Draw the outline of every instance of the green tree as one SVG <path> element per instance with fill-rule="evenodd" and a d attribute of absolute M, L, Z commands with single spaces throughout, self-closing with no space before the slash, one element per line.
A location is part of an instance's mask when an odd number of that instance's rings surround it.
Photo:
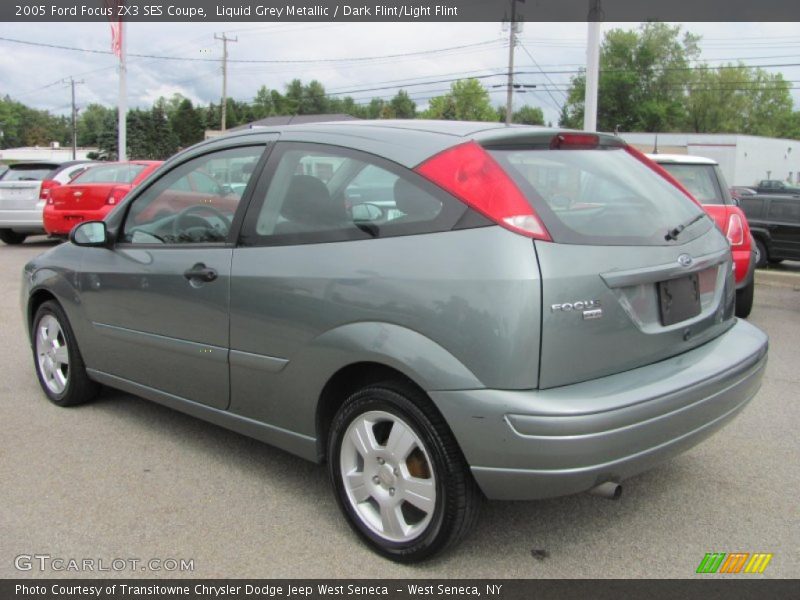
<path fill-rule="evenodd" d="M 170 119 L 170 124 L 177 138 L 179 147 L 186 147 L 203 140 L 204 134 L 204 129 L 201 117 L 192 104 L 191 100 L 184 98 Z"/>
<path fill-rule="evenodd" d="M 663 23 L 647 22 L 637 30 L 614 29 L 606 33 L 600 51 L 600 70 L 597 124 L 599 130 L 610 131 L 618 127 L 624 131 L 668 131 L 680 128 L 686 120 L 684 98 L 685 86 L 690 76 L 690 62 L 699 56 L 698 37 L 690 33 L 684 33 L 680 26 L 670 26 Z M 567 101 L 562 110 L 561 125 L 578 128 L 583 126 L 585 87 L 585 74 L 581 73 L 572 79 Z"/>
<path fill-rule="evenodd" d="M 266 86 L 262 85 L 257 92 L 252 104 L 252 112 L 255 120 L 262 119 L 274 115 L 276 108 L 274 104 L 272 93 Z"/>
<path fill-rule="evenodd" d="M 538 125 L 544 125 L 544 116 L 541 108 L 525 105 L 513 113 L 512 122 L 517 124 Z M 501 122 L 505 122 L 506 106 L 498 106 L 496 110 L 497 114 L 497 120 Z"/>
<path fill-rule="evenodd" d="M 428 108 L 423 114 L 424 118 L 475 121 L 497 121 L 497 113 L 491 105 L 488 92 L 477 79 L 467 79 L 454 82 L 451 86 L 450 92 L 444 95 L 431 98 Z"/>
<path fill-rule="evenodd" d="M 412 119 L 416 117 L 417 108 L 415 103 L 404 90 L 399 90 L 397 94 L 389 101 L 395 118 L 406 119 Z"/>
<path fill-rule="evenodd" d="M 77 125 L 77 142 L 79 146 L 87 147 L 98 146 L 101 137 L 109 126 L 116 127 L 114 110 L 99 104 L 93 103 L 85 107 L 80 113 Z"/>

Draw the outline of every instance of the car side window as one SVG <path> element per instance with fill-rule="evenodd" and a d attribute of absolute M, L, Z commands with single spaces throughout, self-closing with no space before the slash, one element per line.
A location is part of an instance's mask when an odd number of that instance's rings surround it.
<path fill-rule="evenodd" d="M 264 150 L 264 146 L 252 146 L 218 151 L 194 158 L 182 164 L 165 174 L 132 202 L 125 220 L 120 241 L 132 244 L 166 244 L 225 243 L 242 194 L 234 192 L 230 187 L 219 182 L 212 174 L 218 174 L 224 178 L 227 173 L 234 170 L 238 173 L 247 172 L 247 180 Z"/>
<path fill-rule="evenodd" d="M 358 152 L 301 144 L 286 144 L 271 159 L 267 170 L 270 175 L 269 185 L 261 200 L 256 196 L 249 210 L 243 233 L 243 244 L 285 245 L 379 238 L 450 230 L 466 210 L 464 205 L 407 169 L 373 156 Z"/>
<path fill-rule="evenodd" d="M 744 196 L 740 198 L 740 206 L 745 213 L 746 216 L 750 219 L 761 218 L 763 215 L 763 201 L 762 199 L 750 196 Z"/>
<path fill-rule="evenodd" d="M 782 221 L 800 223 L 800 202 L 791 200 L 773 200 L 770 202 L 769 213 L 770 218 Z"/>

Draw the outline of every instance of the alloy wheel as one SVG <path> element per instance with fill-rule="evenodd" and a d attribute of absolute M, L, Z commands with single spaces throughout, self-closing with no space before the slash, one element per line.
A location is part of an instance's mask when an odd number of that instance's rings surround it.
<path fill-rule="evenodd" d="M 37 326 L 35 342 L 38 366 L 44 383 L 51 392 L 57 395 L 63 393 L 66 388 L 69 378 L 69 354 L 65 336 L 60 324 L 54 316 L 47 314 L 40 319 Z"/>
<path fill-rule="evenodd" d="M 423 533 L 434 515 L 437 497 L 435 475 L 428 452 L 417 433 L 404 421 L 395 415 L 384 411 L 371 411 L 358 415 L 350 424 L 342 441 L 340 453 L 340 473 L 349 503 L 362 522 L 376 535 L 390 542 L 409 542 Z"/>

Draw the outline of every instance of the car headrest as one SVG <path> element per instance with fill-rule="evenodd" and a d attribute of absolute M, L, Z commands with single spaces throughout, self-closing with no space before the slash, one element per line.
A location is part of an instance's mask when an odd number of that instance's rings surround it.
<path fill-rule="evenodd" d="M 309 175 L 294 175 L 291 181 L 280 212 L 285 219 L 299 223 L 308 223 L 339 224 L 346 220 L 347 214 L 344 205 L 336 203 L 332 200 L 327 187 L 321 180 Z"/>

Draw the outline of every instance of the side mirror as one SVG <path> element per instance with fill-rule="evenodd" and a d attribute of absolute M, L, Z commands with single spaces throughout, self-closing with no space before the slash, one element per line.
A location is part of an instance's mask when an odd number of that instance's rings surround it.
<path fill-rule="evenodd" d="M 69 234 L 69 241 L 78 246 L 89 247 L 108 246 L 108 233 L 106 227 L 106 223 L 102 221 L 88 221 L 74 227 Z"/>

